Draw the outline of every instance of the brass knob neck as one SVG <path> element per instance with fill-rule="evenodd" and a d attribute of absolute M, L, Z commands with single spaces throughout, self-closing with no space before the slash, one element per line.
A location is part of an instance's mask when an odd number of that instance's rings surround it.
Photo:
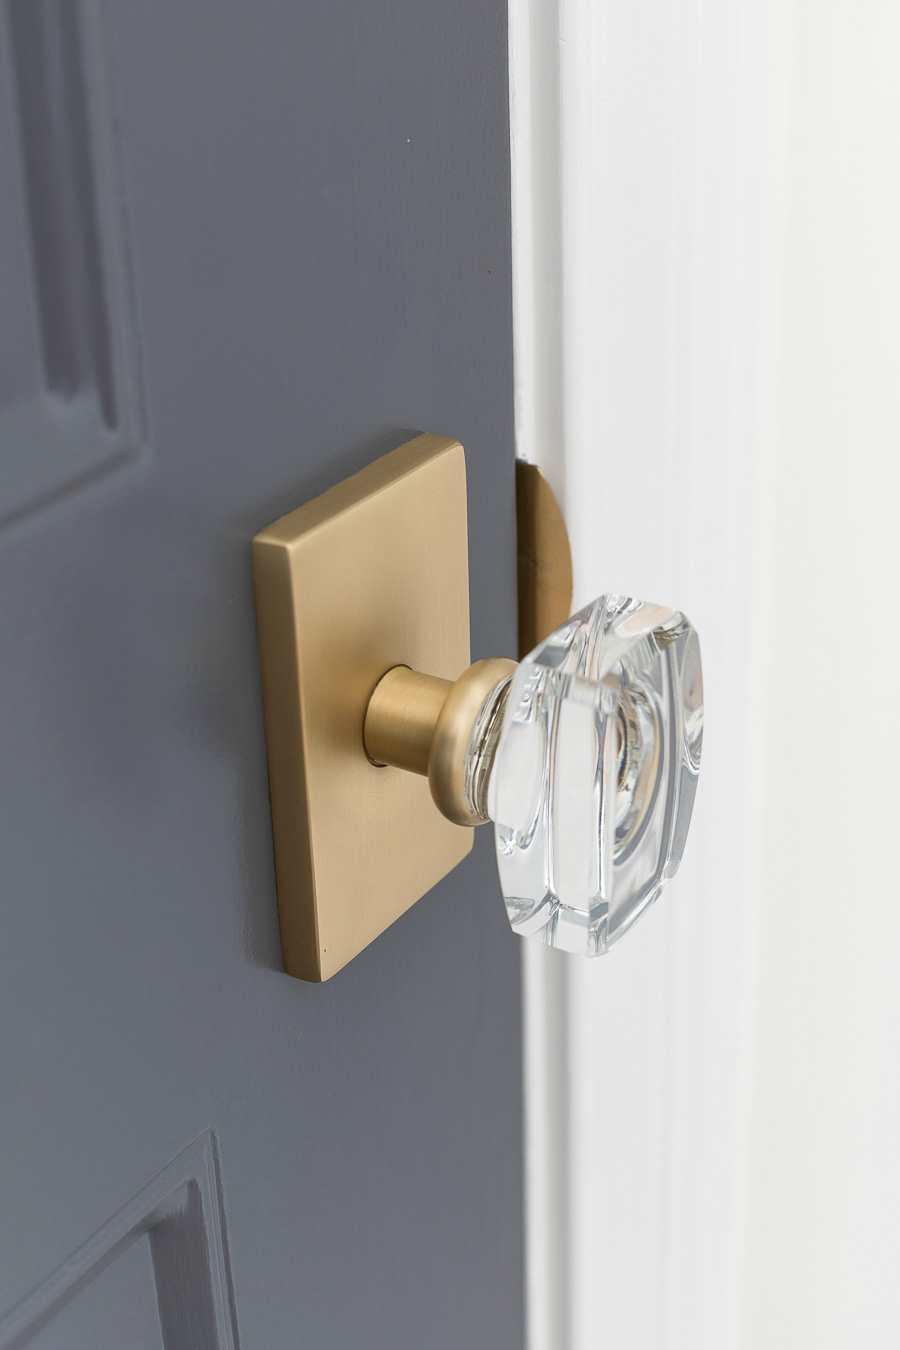
<path fill-rule="evenodd" d="M 455 683 L 398 666 L 387 671 L 374 689 L 367 710 L 364 729 L 365 751 L 374 765 L 390 765 L 427 776 L 434 801 L 445 817 L 463 826 L 483 823 L 486 818 L 474 805 L 467 790 L 467 768 L 475 727 L 486 704 L 511 678 L 517 663 L 501 658 L 492 658 L 472 664 Z"/>
<path fill-rule="evenodd" d="M 434 731 L 440 712 L 453 685 L 451 681 L 413 671 L 408 666 L 395 666 L 386 672 L 375 687 L 367 709 L 364 730 L 365 749 L 370 760 L 379 767 L 390 765 L 427 777 L 429 754 Z"/>

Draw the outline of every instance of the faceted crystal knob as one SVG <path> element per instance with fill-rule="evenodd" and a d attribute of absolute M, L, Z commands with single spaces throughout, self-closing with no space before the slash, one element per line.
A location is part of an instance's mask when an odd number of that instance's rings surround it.
<path fill-rule="evenodd" d="M 498 870 L 512 929 L 569 952 L 594 955 L 605 951 L 656 898 L 681 861 L 693 805 L 702 747 L 703 702 L 698 635 L 681 613 L 624 597 L 603 595 L 552 634 L 519 664 L 506 697 L 501 727 L 487 776 L 487 814 L 494 821 Z M 473 746 L 473 764 L 486 747 Z"/>
<path fill-rule="evenodd" d="M 498 871 L 512 929 L 569 952 L 592 955 L 604 952 L 656 898 L 680 864 L 691 815 L 701 755 L 703 708 L 700 650 L 696 633 L 682 613 L 621 596 L 602 596 L 567 621 L 517 665 L 496 659 L 476 663 L 454 684 L 399 667 L 387 672 L 372 695 L 365 725 L 366 750 L 372 760 L 428 775 L 434 800 L 447 817 L 461 824 L 494 821 Z"/>

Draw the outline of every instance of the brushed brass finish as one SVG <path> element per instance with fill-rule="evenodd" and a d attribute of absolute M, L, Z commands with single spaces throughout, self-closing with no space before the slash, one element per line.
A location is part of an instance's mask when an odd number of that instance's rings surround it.
<path fill-rule="evenodd" d="M 433 800 L 443 815 L 458 825 L 476 825 L 484 822 L 486 817 L 473 810 L 466 796 L 464 768 L 467 752 L 477 717 L 491 693 L 511 678 L 516 669 L 516 662 L 503 658 L 490 658 L 473 663 L 453 685 L 441 708 L 434 731 L 428 762 L 428 778 Z"/>
<path fill-rule="evenodd" d="M 265 529 L 254 539 L 254 567 L 279 910 L 285 967 L 289 974 L 316 981 L 327 979 L 372 941 L 470 851 L 473 832 L 453 826 L 435 810 L 428 786 L 419 775 L 371 765 L 363 749 L 364 716 L 374 687 L 390 667 L 405 665 L 451 681 L 469 664 L 468 556 L 464 451 L 456 441 L 436 436 L 419 436 Z"/>
<path fill-rule="evenodd" d="M 390 765 L 427 777 L 429 757 L 434 730 L 442 707 L 453 685 L 450 681 L 412 671 L 406 667 L 398 666 L 388 671 L 375 687 L 365 717 L 364 736 L 366 752 L 374 763 L 382 767 Z"/>
<path fill-rule="evenodd" d="M 571 553 L 564 517 L 548 482 L 538 467 L 520 460 L 516 462 L 516 484 L 519 656 L 523 657 L 567 619 L 571 612 L 573 584 Z"/>
<path fill-rule="evenodd" d="M 511 679 L 517 663 L 503 658 L 489 658 L 472 664 L 455 683 L 401 667 L 388 670 L 373 691 L 365 716 L 364 739 L 367 756 L 378 766 L 390 765 L 427 777 L 435 805 L 447 819 L 457 825 L 472 826 L 485 822 L 487 817 L 472 809 L 465 790 L 465 768 L 467 753 L 478 716 L 491 694 Z"/>

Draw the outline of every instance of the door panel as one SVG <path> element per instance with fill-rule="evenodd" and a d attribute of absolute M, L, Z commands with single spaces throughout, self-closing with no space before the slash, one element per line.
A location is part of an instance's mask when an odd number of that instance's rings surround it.
<path fill-rule="evenodd" d="M 237 1337 L 233 1291 L 225 1229 L 222 1188 L 216 1136 L 210 1130 L 189 1146 L 0 1322 L 0 1342 L 8 1349 L 26 1345 L 36 1350 L 105 1350 L 117 1350 L 121 1346 L 158 1347 L 162 1350 L 236 1350 Z"/>
<path fill-rule="evenodd" d="M 145 1191 L 195 1141 L 216 1132 L 220 1173 L 185 1250 L 220 1250 L 220 1273 L 230 1263 L 236 1343 L 273 1347 L 519 1346 L 523 1343 L 519 951 L 508 929 L 485 831 L 468 859 L 331 982 L 317 987 L 287 978 L 281 965 L 250 565 L 250 538 L 265 524 L 423 429 L 459 437 L 467 453 L 473 658 L 514 650 L 514 526 L 505 6 L 493 4 L 351 6 L 347 3 L 81 3 L 75 6 L 89 76 L 82 86 L 101 272 L 109 277 L 112 382 L 130 412 L 110 430 L 97 377 L 89 432 L 79 398 L 62 397 L 42 349 L 39 287 L 21 291 L 38 353 L 23 386 L 70 453 L 70 473 L 58 472 L 37 414 L 3 430 L 0 550 L 0 810 L 3 934 L 0 950 L 0 1187 L 0 1346 L 78 1344 L 65 1328 L 116 1319 L 131 1288 L 156 1299 L 162 1343 L 170 1350 L 158 1233 Z M 22 145 L 20 81 L 34 78 L 19 37 L 8 39 L 3 134 L 17 196 L 10 229 L 38 254 Z M 58 1306 L 51 1282 L 130 1205 L 147 1233 Z M 118 435 L 117 472 L 81 472 L 83 437 L 96 453 Z M 197 1261 L 184 1297 L 201 1318 L 211 1298 L 210 1265 Z M 15 0 L 4 9 L 7 33 L 23 22 Z M 53 490 L 32 486 L 46 469 Z"/>
<path fill-rule="evenodd" d="M 3 260 L 4 300 L 0 325 L 0 522 L 26 514 L 76 485 L 139 455 L 142 443 L 140 378 L 132 274 L 127 255 L 121 158 L 115 144 L 115 115 L 99 0 L 8 0 L 0 9 L 0 169 L 5 190 L 0 198 L 0 256 Z"/>
<path fill-rule="evenodd" d="M 145 1239 L 130 1246 L 102 1277 L 93 1282 L 70 1304 L 60 1309 L 54 1318 L 25 1343 L 33 1350 L 117 1350 L 121 1346 L 128 1346 L 130 1350 L 166 1350 L 162 1339 L 148 1243 Z"/>

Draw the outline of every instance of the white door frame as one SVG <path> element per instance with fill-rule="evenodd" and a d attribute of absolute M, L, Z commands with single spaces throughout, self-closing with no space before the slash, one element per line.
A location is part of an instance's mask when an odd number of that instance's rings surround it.
<path fill-rule="evenodd" d="M 776 4 L 736 0 L 510 0 L 510 41 L 517 451 L 543 467 L 562 501 L 573 546 L 576 606 L 607 590 L 682 606 L 701 631 L 706 681 L 707 740 L 692 834 L 681 875 L 622 945 L 597 962 L 583 962 L 524 943 L 529 1327 L 531 1350 L 719 1350 L 736 1342 L 739 1302 L 744 1102 L 753 1070 L 751 982 L 754 942 L 753 784 L 765 773 L 745 707 L 755 678 L 753 633 L 762 620 L 758 539 L 766 539 L 768 444 L 776 371 L 766 307 L 777 303 L 777 259 L 786 119 L 779 114 L 790 38 Z"/>

